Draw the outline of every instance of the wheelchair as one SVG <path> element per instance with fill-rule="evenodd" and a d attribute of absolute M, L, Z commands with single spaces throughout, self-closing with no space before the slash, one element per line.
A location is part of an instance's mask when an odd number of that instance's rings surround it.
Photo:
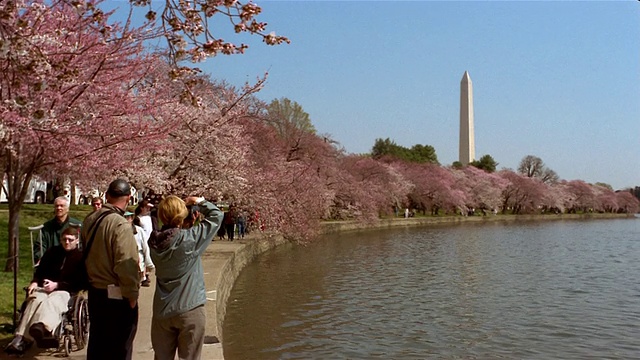
<path fill-rule="evenodd" d="M 62 352 L 66 358 L 74 351 L 80 351 L 87 345 L 89 334 L 89 325 L 88 300 L 87 293 L 83 291 L 71 296 L 68 305 L 68 310 L 62 316 L 61 323 L 52 333 L 53 337 L 57 340 L 58 344 L 56 351 Z M 22 304 L 18 313 L 18 321 L 22 321 L 22 315 L 28 303 L 28 294 L 27 299 Z"/>
<path fill-rule="evenodd" d="M 54 336 L 59 339 L 60 346 L 64 352 L 64 355 L 68 357 L 72 351 L 80 351 L 88 344 L 89 327 L 88 298 L 86 292 L 81 292 L 71 297 L 69 309 L 63 316 L 62 321 L 58 329 L 54 332 Z"/>
<path fill-rule="evenodd" d="M 89 328 L 88 295 L 87 291 L 82 291 L 71 295 L 68 305 L 68 310 L 62 316 L 61 324 L 51 333 L 58 341 L 57 351 L 64 352 L 64 356 L 68 357 L 72 351 L 77 351 L 81 350 L 88 344 Z M 34 246 L 34 234 L 40 243 L 42 239 L 41 228 L 42 230 L 43 224 L 35 227 L 29 227 L 32 253 Z M 27 289 L 25 287 L 26 299 L 22 304 L 19 311 L 18 321 L 20 321 L 26 307 L 28 299 Z M 32 266 L 37 266 L 32 256 Z"/>

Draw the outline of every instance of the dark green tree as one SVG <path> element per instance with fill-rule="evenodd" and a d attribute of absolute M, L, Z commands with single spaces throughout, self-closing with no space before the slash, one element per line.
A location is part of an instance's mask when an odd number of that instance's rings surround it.
<path fill-rule="evenodd" d="M 423 163 L 427 163 L 425 162 L 431 163 L 438 164 L 437 156 L 435 150 L 434 146 L 427 145 L 415 144 L 409 151 L 410 156 L 414 162 Z"/>
<path fill-rule="evenodd" d="M 398 146 L 392 141 L 388 138 L 384 139 L 384 140 L 380 138 L 376 139 L 373 147 L 371 153 L 372 158 L 379 159 L 384 156 L 395 156 L 398 155 L 393 152 Z"/>
<path fill-rule="evenodd" d="M 493 173 L 496 169 L 498 164 L 489 154 L 483 156 L 478 160 L 476 160 L 470 163 L 471 166 L 474 166 L 485 171 L 489 173 Z"/>
<path fill-rule="evenodd" d="M 387 156 L 411 162 L 422 163 L 430 163 L 439 164 L 435 150 L 432 146 L 417 144 L 409 148 L 398 145 L 393 141 L 388 138 L 384 139 L 377 138 L 375 142 L 371 154 L 372 158 L 377 159 Z"/>

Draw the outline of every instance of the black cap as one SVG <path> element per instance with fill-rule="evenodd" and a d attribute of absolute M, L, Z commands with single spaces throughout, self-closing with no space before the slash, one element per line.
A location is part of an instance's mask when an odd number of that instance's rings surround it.
<path fill-rule="evenodd" d="M 114 197 L 119 197 L 131 195 L 131 189 L 129 184 L 126 180 L 120 179 L 116 179 L 110 183 L 109 187 L 107 191 L 107 195 Z"/>

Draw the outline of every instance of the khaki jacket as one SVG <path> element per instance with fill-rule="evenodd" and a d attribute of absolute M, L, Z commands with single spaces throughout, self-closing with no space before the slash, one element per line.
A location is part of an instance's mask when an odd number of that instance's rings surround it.
<path fill-rule="evenodd" d="M 87 256 L 86 263 L 87 272 L 91 286 L 98 289 L 107 289 L 108 285 L 113 284 L 119 286 L 123 297 L 130 300 L 138 298 L 140 279 L 138 260 L 138 249 L 131 226 L 123 216 L 124 212 L 120 209 L 110 204 L 105 204 L 103 208 L 88 215 L 83 222 L 81 237 L 84 250 L 94 230 L 96 231 L 95 238 Z M 94 224 L 101 214 L 108 211 L 113 211 L 114 213 L 107 215 L 99 225 L 99 229 L 93 229 Z"/>

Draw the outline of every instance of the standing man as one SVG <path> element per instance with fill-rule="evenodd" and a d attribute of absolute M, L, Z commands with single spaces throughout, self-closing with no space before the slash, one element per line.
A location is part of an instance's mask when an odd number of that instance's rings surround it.
<path fill-rule="evenodd" d="M 84 220 L 81 237 L 86 258 L 86 267 L 90 285 L 89 292 L 90 337 L 87 353 L 87 360 L 104 359 L 132 359 L 132 349 L 138 321 L 138 308 L 137 304 L 140 282 L 138 263 L 138 249 L 131 226 L 123 216 L 131 194 L 129 182 L 118 178 L 110 184 L 106 194 L 106 202 L 100 210 L 92 212 Z"/>
<path fill-rule="evenodd" d="M 44 223 L 41 232 L 41 238 L 34 241 L 33 254 L 34 264 L 39 264 L 40 259 L 47 250 L 55 246 L 60 245 L 60 237 L 63 230 L 70 226 L 78 227 L 81 226 L 81 222 L 77 219 L 69 217 L 69 201 L 65 196 L 61 196 L 54 199 L 54 218 Z"/>

